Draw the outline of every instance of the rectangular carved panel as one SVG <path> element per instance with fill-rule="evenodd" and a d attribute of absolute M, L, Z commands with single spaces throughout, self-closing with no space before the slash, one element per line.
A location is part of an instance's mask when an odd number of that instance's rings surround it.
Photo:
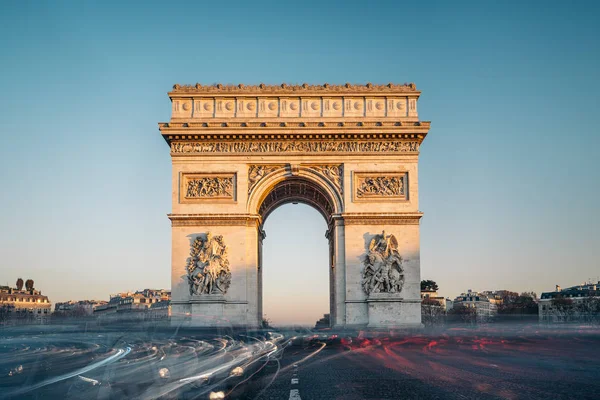
<path fill-rule="evenodd" d="M 372 172 L 354 172 L 354 201 L 388 201 L 407 200 L 408 196 L 408 177 L 406 172 Z"/>
<path fill-rule="evenodd" d="M 236 173 L 182 173 L 180 179 L 180 203 L 187 203 L 211 201 L 236 201 Z"/>

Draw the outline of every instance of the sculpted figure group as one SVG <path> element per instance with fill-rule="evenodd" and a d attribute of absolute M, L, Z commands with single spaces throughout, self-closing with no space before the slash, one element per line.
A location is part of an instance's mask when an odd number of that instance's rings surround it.
<path fill-rule="evenodd" d="M 381 196 L 403 196 L 405 193 L 403 178 L 398 176 L 377 176 L 373 177 L 366 177 L 362 179 L 357 190 L 357 197 L 362 198 L 362 197 Z"/>
<path fill-rule="evenodd" d="M 218 197 L 233 197 L 233 178 L 223 177 L 204 177 L 197 179 L 192 179 L 187 182 L 187 186 L 186 197 L 189 198 Z"/>
<path fill-rule="evenodd" d="M 365 259 L 365 264 L 362 283 L 363 289 L 367 294 L 376 293 L 398 293 L 402 290 L 404 279 L 402 264 L 402 259 L 398 251 L 398 243 L 396 239 L 393 235 L 386 235 L 384 230 L 381 235 L 376 235 L 371 241 L 369 245 L 369 251 Z"/>
<path fill-rule="evenodd" d="M 231 274 L 227 257 L 227 249 L 222 236 L 213 236 L 209 231 L 204 238 L 200 236 L 195 239 L 192 245 L 187 267 L 190 295 L 212 294 L 225 294 L 230 286 L 231 280 Z"/>

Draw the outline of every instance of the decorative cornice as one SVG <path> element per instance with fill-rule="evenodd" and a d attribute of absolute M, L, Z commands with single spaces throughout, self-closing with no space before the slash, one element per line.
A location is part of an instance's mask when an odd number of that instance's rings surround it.
<path fill-rule="evenodd" d="M 417 212 L 419 213 L 344 213 L 338 216 L 334 216 L 334 218 L 343 220 L 344 225 L 418 225 L 423 213 Z"/>
<path fill-rule="evenodd" d="M 261 222 L 261 218 L 259 215 L 243 214 L 168 214 L 168 217 L 171 221 L 173 227 L 192 226 L 202 227 L 219 226 L 259 226 Z"/>
<path fill-rule="evenodd" d="M 384 130 L 387 128 L 397 129 L 401 127 L 405 128 L 414 129 L 415 127 L 430 128 L 430 121 L 362 121 L 350 120 L 298 121 L 283 121 L 283 119 L 259 121 L 247 121 L 247 122 L 224 119 L 207 122 L 181 122 L 159 123 L 159 130 L 166 133 L 170 130 L 185 130 L 196 129 L 204 131 L 212 129 L 223 131 L 229 131 L 238 129 L 247 130 L 254 128 L 271 128 L 281 132 L 285 128 L 291 129 L 306 128 L 310 130 L 314 130 L 314 128 L 343 129 L 343 130 L 356 129 L 362 131 L 369 128 L 379 130 Z"/>
<path fill-rule="evenodd" d="M 185 85 L 175 84 L 170 95 L 182 93 L 188 94 L 193 93 L 214 95 L 217 94 L 231 94 L 235 95 L 240 94 L 292 94 L 296 95 L 306 93 L 315 93 L 322 94 L 343 92 L 341 93 L 371 93 L 375 92 L 394 93 L 418 92 L 414 83 L 395 84 L 391 83 L 385 84 L 374 84 L 368 83 L 364 85 L 353 84 L 347 83 L 343 85 L 331 85 L 326 83 L 321 85 L 310 85 L 306 83 L 299 85 L 290 85 L 285 83 L 278 85 L 267 85 L 262 83 L 258 85 L 253 85 L 237 84 L 239 85 L 225 84 L 203 85 L 199 83 L 193 85 Z"/>

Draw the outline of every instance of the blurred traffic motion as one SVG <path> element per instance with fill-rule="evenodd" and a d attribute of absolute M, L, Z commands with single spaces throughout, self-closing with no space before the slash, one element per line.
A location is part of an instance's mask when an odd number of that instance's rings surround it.
<path fill-rule="evenodd" d="M 248 331 L 229 330 L 225 332 L 176 329 L 144 329 L 132 325 L 110 329 L 60 326 L 48 327 L 13 327 L 0 330 L 0 398 L 29 399 L 59 398 L 64 399 L 303 399 L 491 398 L 596 398 L 600 374 L 600 332 L 595 328 L 573 326 L 559 329 L 531 326 L 451 328 L 438 332 L 393 332 L 313 330 L 297 327 Z"/>

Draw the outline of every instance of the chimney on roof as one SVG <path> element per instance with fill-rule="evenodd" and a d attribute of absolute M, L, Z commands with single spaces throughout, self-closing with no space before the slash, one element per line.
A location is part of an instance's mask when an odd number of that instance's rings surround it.
<path fill-rule="evenodd" d="M 561 287 L 558 285 L 556 285 L 556 290 L 554 291 L 558 292 L 561 292 Z"/>

